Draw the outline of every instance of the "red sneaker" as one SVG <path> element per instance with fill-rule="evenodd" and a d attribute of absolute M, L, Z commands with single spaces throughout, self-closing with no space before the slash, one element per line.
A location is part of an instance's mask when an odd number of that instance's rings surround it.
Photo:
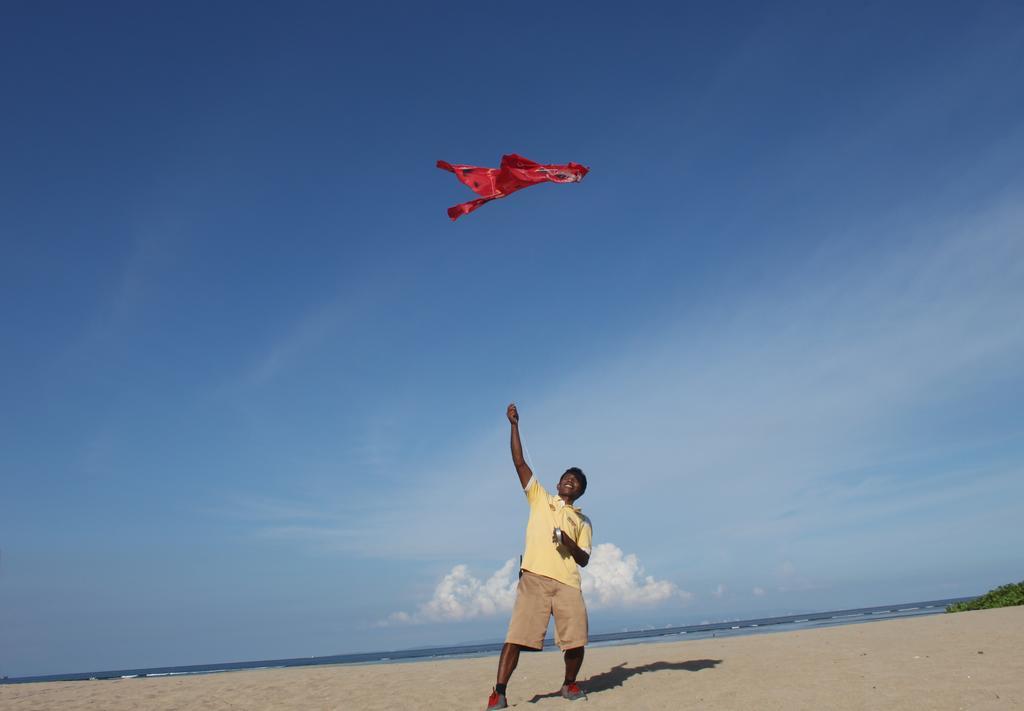
<path fill-rule="evenodd" d="M 493 691 L 488 700 L 488 706 L 486 707 L 486 711 L 490 711 L 498 709 L 504 709 L 508 708 L 505 695 L 500 694 L 496 691 Z"/>
<path fill-rule="evenodd" d="M 572 683 L 564 685 L 561 689 L 561 693 L 562 697 L 570 701 L 581 700 L 586 700 L 587 696 L 574 681 Z"/>

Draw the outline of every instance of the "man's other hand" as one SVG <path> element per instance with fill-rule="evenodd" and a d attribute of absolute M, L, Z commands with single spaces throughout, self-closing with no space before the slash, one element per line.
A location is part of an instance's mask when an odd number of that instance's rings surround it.
<path fill-rule="evenodd" d="M 507 412 L 507 416 L 510 423 L 514 425 L 518 424 L 519 418 L 518 412 L 515 404 L 513 403 L 508 405 Z"/>

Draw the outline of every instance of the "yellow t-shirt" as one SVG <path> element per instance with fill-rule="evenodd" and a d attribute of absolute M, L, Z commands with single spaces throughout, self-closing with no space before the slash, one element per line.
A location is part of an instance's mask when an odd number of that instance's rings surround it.
<path fill-rule="evenodd" d="M 553 539 L 553 528 L 561 528 L 564 536 L 571 537 L 580 548 L 590 553 L 592 545 L 592 529 L 590 520 L 579 509 L 565 503 L 560 497 L 550 495 L 534 476 L 523 489 L 531 509 L 526 531 L 526 541 L 522 564 L 522 568 L 536 574 L 548 577 L 577 588 L 581 587 L 579 568 L 566 548 L 555 543 Z"/>

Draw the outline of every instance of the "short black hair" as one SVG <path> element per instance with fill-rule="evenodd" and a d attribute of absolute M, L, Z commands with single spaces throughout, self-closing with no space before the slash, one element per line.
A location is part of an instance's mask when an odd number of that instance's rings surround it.
<path fill-rule="evenodd" d="M 565 471 L 560 479 L 566 475 L 571 474 L 577 477 L 581 485 L 580 493 L 576 498 L 580 497 L 585 493 L 587 486 L 587 478 L 583 471 L 577 467 L 571 467 Z"/>

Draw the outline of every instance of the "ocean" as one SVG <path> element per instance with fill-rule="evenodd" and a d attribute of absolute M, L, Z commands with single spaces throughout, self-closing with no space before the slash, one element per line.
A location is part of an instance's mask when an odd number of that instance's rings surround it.
<path fill-rule="evenodd" d="M 852 624 L 942 613 L 950 603 L 972 600 L 974 596 L 968 597 L 764 618 L 626 631 L 591 635 L 589 646 L 607 646 L 611 645 L 735 636 Z M 501 642 L 478 644 L 301 658 L 233 662 L 139 669 L 127 669 L 6 678 L 0 679 L 0 684 L 101 679 L 138 678 L 217 673 L 247 669 L 262 669 L 341 664 L 362 664 L 495 655 L 502 646 Z M 546 647 L 553 643 L 549 637 L 545 642 Z"/>

